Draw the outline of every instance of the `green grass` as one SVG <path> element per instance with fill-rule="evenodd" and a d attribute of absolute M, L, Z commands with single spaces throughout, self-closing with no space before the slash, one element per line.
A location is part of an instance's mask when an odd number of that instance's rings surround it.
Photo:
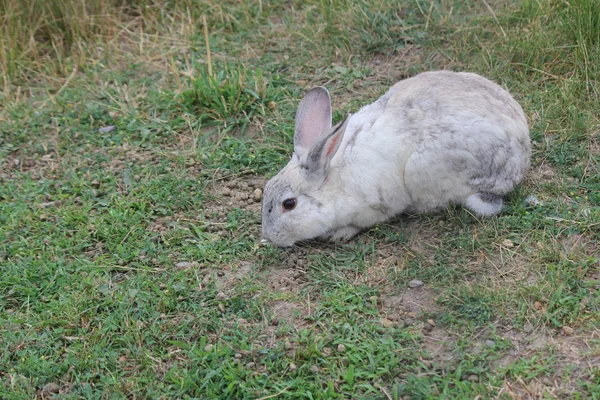
<path fill-rule="evenodd" d="M 221 2 L 179 0 L 58 2 L 0 0 L 0 367 L 0 398 L 18 399 L 51 396 L 58 398 L 383 398 L 402 399 L 523 398 L 597 398 L 599 387 L 600 266 L 599 252 L 600 202 L 600 17 L 598 0 L 487 1 L 373 1 L 353 0 Z M 502 215 L 480 221 L 458 206 L 433 215 L 404 215 L 370 230 L 346 244 L 318 244 L 283 250 L 260 244 L 260 203 L 253 200 L 254 191 L 286 163 L 291 152 L 295 110 L 302 93 L 316 84 L 331 90 L 336 120 L 379 97 L 395 80 L 440 67 L 477 72 L 506 86 L 522 105 L 530 121 L 533 144 L 532 168 L 525 182 L 508 199 Z M 423 288 L 408 289 L 409 281 L 423 280 Z M 211 58 L 207 57 L 206 27 Z"/>

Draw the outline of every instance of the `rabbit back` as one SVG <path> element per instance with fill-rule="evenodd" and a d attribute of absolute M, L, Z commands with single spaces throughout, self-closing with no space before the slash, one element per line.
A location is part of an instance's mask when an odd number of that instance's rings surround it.
<path fill-rule="evenodd" d="M 511 191 L 522 179 L 529 164 L 530 150 L 529 130 L 526 117 L 517 101 L 505 90 L 495 83 L 476 74 L 445 71 L 423 73 L 399 82 L 375 102 L 359 110 L 350 121 L 338 160 L 344 166 L 347 184 L 353 186 L 352 191 L 361 193 L 367 204 L 375 204 L 375 209 L 380 209 L 384 203 L 388 214 L 399 213 L 408 209 L 420 212 L 427 212 L 447 207 L 449 203 L 466 204 L 470 196 L 482 194 L 491 201 L 495 195 L 500 197 Z"/>

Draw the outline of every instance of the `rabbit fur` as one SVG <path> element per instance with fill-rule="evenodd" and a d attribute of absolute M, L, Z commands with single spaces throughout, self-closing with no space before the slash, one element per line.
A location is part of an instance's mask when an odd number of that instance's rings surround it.
<path fill-rule="evenodd" d="M 502 210 L 502 198 L 521 182 L 530 162 L 530 140 L 527 119 L 520 105 L 508 92 L 492 81 L 473 73 L 442 71 L 424 72 L 397 83 L 375 102 L 365 106 L 333 127 L 329 93 L 324 87 L 317 87 L 308 92 L 301 102 L 296 114 L 293 155 L 288 165 L 266 183 L 262 206 L 262 237 L 280 247 L 290 246 L 299 241 L 315 238 L 335 240 L 348 240 L 362 230 L 405 212 L 427 213 L 446 208 L 450 204 L 461 204 L 480 216 L 492 216 Z M 294 205 L 293 209 L 286 209 L 283 202 L 287 199 L 294 200 L 287 206 Z"/>

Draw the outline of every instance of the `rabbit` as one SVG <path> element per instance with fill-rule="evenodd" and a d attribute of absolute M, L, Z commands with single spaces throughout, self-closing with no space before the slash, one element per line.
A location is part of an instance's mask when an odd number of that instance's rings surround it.
<path fill-rule="evenodd" d="M 262 206 L 262 238 L 278 247 L 287 247 L 308 239 L 347 241 L 363 230 L 405 212 L 429 213 L 444 209 L 450 204 L 460 204 L 479 216 L 490 216 L 500 213 L 504 197 L 521 182 L 530 163 L 531 146 L 527 119 L 519 103 L 499 85 L 477 74 L 442 70 L 421 73 L 396 83 L 374 103 L 364 106 L 332 127 L 332 110 L 329 92 L 323 87 L 314 87 L 302 99 L 295 116 L 294 150 L 290 162 L 265 185 Z"/>

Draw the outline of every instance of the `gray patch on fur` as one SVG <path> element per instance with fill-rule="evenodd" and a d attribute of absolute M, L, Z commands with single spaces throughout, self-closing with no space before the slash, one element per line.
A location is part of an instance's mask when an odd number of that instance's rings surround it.
<path fill-rule="evenodd" d="M 384 215 L 389 215 L 390 213 L 390 208 L 387 206 L 383 204 L 376 204 L 372 205 L 369 205 L 369 209 L 370 209 L 376 212 L 380 213 Z"/>
<path fill-rule="evenodd" d="M 378 196 L 380 203 L 384 204 L 385 203 L 385 199 L 383 193 L 383 189 L 382 187 L 378 187 Z"/>
<path fill-rule="evenodd" d="M 346 149 L 350 150 L 355 146 L 358 135 L 361 130 L 360 128 L 354 131 L 348 142 L 346 146 Z"/>
<path fill-rule="evenodd" d="M 483 193 L 479 193 L 479 198 L 483 201 L 492 204 L 496 205 L 502 203 L 502 197 L 499 195 L 487 192 L 481 192 Z"/>
<path fill-rule="evenodd" d="M 369 204 L 369 208 L 374 211 L 387 215 L 390 213 L 391 209 L 387 203 L 384 197 L 383 191 L 383 187 L 378 187 L 377 191 L 378 193 L 378 197 L 379 203 L 377 204 Z"/>

